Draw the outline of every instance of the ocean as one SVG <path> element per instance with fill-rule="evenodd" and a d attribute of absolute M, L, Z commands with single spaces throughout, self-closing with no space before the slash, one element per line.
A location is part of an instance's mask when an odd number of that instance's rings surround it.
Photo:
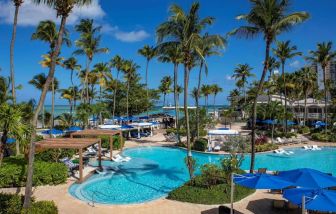
<path fill-rule="evenodd" d="M 63 113 L 70 113 L 70 106 L 68 105 L 55 105 L 55 117 Z M 164 113 L 162 112 L 167 113 L 171 115 L 175 115 L 175 110 L 164 110 L 163 111 L 162 106 L 154 106 L 149 112 L 149 114 Z M 213 105 L 209 106 L 209 112 L 215 111 L 214 110 L 214 109 L 218 110 L 219 109 L 224 109 L 229 107 L 226 105 L 217 105 L 216 104 L 215 109 Z M 45 108 L 46 111 L 51 112 L 51 105 L 46 105 Z M 133 115 L 136 116 L 141 116 L 146 115 L 146 112 L 143 113 L 139 115 Z"/>

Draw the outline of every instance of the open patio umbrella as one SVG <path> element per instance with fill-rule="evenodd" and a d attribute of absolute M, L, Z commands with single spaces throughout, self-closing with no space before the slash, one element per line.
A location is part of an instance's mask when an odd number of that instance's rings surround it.
<path fill-rule="evenodd" d="M 293 182 L 294 186 L 304 187 L 309 188 L 325 188 L 332 187 L 336 186 L 336 177 L 331 176 L 325 173 L 321 172 L 317 170 L 306 168 L 303 168 L 299 169 L 291 170 L 287 171 L 283 171 L 279 172 L 278 176 L 288 181 Z"/>
<path fill-rule="evenodd" d="M 42 134 L 48 134 L 59 135 L 63 134 L 63 131 L 61 130 L 55 129 L 51 129 L 53 130 L 48 130 L 42 131 Z"/>
<path fill-rule="evenodd" d="M 67 131 L 72 132 L 84 130 L 80 127 L 78 126 L 72 126 L 68 128 Z"/>
<path fill-rule="evenodd" d="M 16 142 L 16 139 L 12 138 L 7 138 L 6 143 L 8 144 L 12 144 Z"/>
<path fill-rule="evenodd" d="M 255 174 L 249 173 L 248 173 L 240 175 L 241 174 L 232 174 L 231 183 L 231 213 L 233 213 L 233 208 L 234 188 L 234 184 L 238 184 L 238 185 L 253 189 L 282 189 L 291 186 L 293 186 L 293 183 L 289 181 L 284 180 L 284 179 L 274 175 L 264 174 L 259 173 Z"/>
<path fill-rule="evenodd" d="M 262 123 L 267 124 L 274 125 L 272 124 L 277 124 L 277 122 L 278 121 L 269 119 L 267 120 L 263 120 Z"/>
<path fill-rule="evenodd" d="M 284 191 L 283 197 L 290 201 L 292 203 L 302 207 L 302 213 L 304 213 L 306 209 L 309 210 L 325 212 L 336 212 L 336 191 L 329 190 L 323 189 L 319 189 L 299 188 L 295 188 L 293 189 L 289 189 Z"/>

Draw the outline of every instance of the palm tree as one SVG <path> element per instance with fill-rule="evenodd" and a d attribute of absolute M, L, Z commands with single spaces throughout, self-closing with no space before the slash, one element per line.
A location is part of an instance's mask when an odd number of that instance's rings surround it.
<path fill-rule="evenodd" d="M 29 84 L 33 85 L 35 88 L 41 91 L 42 91 L 46 82 L 47 76 L 46 77 L 45 73 L 41 73 L 36 75 L 35 75 L 32 80 L 29 81 Z M 44 122 L 45 122 L 44 116 L 45 114 L 45 110 L 44 105 L 43 103 L 42 110 L 42 125 L 43 129 L 45 126 Z M 49 91 L 51 91 L 52 90 L 50 86 Z"/>
<path fill-rule="evenodd" d="M 63 126 L 68 127 L 70 127 L 72 125 L 73 121 L 73 119 L 74 119 L 72 114 L 70 113 L 71 114 L 67 113 L 62 113 L 61 115 L 57 116 L 57 118 Z M 71 94 L 68 95 L 72 96 Z"/>
<path fill-rule="evenodd" d="M 113 68 L 116 68 L 116 72 L 117 71 L 115 84 L 112 84 L 116 87 L 114 87 L 113 98 L 113 105 L 112 118 L 116 117 L 115 116 L 116 100 L 116 96 L 118 88 L 119 73 L 120 73 L 123 63 L 123 59 L 118 55 L 117 55 L 113 57 L 110 62 L 110 66 Z"/>
<path fill-rule="evenodd" d="M 138 53 L 144 57 L 146 58 L 146 72 L 145 76 L 146 86 L 147 99 L 149 98 L 148 87 L 148 68 L 150 60 L 154 58 L 156 55 L 156 50 L 154 48 L 147 45 L 146 44 L 143 48 L 138 50 Z M 148 108 L 147 110 L 147 117 L 148 115 Z"/>
<path fill-rule="evenodd" d="M 238 64 L 234 71 L 234 73 L 232 77 L 236 79 L 234 80 L 237 80 L 237 85 L 242 87 L 243 88 L 244 100 L 244 107 L 246 104 L 246 84 L 248 83 L 247 79 L 250 77 L 254 77 L 255 75 L 252 73 L 250 72 L 254 69 L 247 64 Z"/>
<path fill-rule="evenodd" d="M 182 62 L 183 58 L 181 50 L 179 46 L 175 44 L 173 44 L 173 45 L 165 47 L 158 47 L 156 51 L 160 54 L 158 58 L 159 61 L 172 63 L 174 68 L 172 69 L 174 70 L 173 75 L 173 79 L 174 97 L 174 101 L 176 121 L 176 125 L 177 133 L 179 141 L 180 141 L 179 134 L 179 108 L 178 87 L 178 67 Z"/>
<path fill-rule="evenodd" d="M 268 94 L 268 103 L 270 102 L 271 98 L 271 92 L 275 85 L 274 82 L 274 71 L 280 67 L 280 63 L 273 57 L 269 57 L 268 68 L 269 74 L 268 85 L 267 89 L 268 88 L 267 92 Z"/>
<path fill-rule="evenodd" d="M 251 150 L 251 161 L 250 170 L 252 173 L 254 169 L 255 157 L 255 134 L 256 122 L 257 100 L 258 95 L 262 90 L 264 81 L 269 65 L 268 66 L 271 45 L 276 39 L 278 35 L 285 31 L 289 31 L 293 26 L 306 20 L 309 16 L 309 14 L 305 12 L 295 12 L 288 14 L 290 0 L 250 0 L 251 6 L 251 11 L 247 14 L 241 15 L 237 17 L 238 20 L 242 20 L 246 21 L 248 25 L 240 27 L 234 30 L 231 34 L 248 38 L 252 38 L 262 33 L 266 45 L 265 50 L 265 56 L 263 69 L 262 73 L 253 102 L 252 127 Z"/>
<path fill-rule="evenodd" d="M 3 103 L 0 107 L 0 117 L 1 119 L 0 124 L 0 128 L 2 132 L 2 134 L 0 144 L 0 166 L 1 166 L 3 158 L 4 151 L 8 137 L 9 133 L 14 137 L 15 137 L 17 142 L 23 139 L 26 132 L 28 128 L 23 121 L 24 113 L 21 106 L 16 106 L 14 105 L 12 106 L 6 103 Z"/>
<path fill-rule="evenodd" d="M 204 64 L 205 66 L 205 74 L 207 75 L 208 71 L 208 67 L 205 61 L 205 58 L 211 56 L 215 55 L 219 55 L 222 54 L 218 51 L 223 48 L 226 43 L 226 40 L 219 35 L 211 35 L 205 34 L 200 41 L 199 48 L 199 52 L 201 53 L 202 57 L 198 57 L 200 58 L 200 65 L 199 69 L 197 91 L 196 104 L 196 115 L 197 121 L 196 119 L 197 133 L 197 138 L 199 138 L 199 125 L 200 121 L 199 112 L 199 99 L 201 91 L 202 74 L 203 66 Z"/>
<path fill-rule="evenodd" d="M 10 78 L 5 77 L 1 76 L 0 77 L 0 104 L 7 102 L 11 97 L 7 94 L 9 94 L 10 82 Z"/>
<path fill-rule="evenodd" d="M 156 31 L 158 43 L 164 46 L 173 44 L 178 45 L 181 49 L 183 55 L 184 73 L 184 110 L 186 127 L 187 143 L 187 148 L 188 152 L 187 157 L 187 164 L 190 177 L 193 178 L 191 146 L 190 137 L 189 115 L 188 108 L 188 90 L 189 76 L 190 70 L 193 66 L 194 62 L 194 55 L 196 54 L 201 57 L 202 57 L 199 51 L 199 46 L 201 39 L 200 34 L 205 27 L 212 24 L 215 19 L 211 17 L 207 17 L 203 19 L 199 18 L 199 13 L 200 3 L 193 3 L 188 13 L 184 12 L 182 8 L 174 4 L 170 7 L 170 11 L 171 15 L 167 21 L 163 23 L 158 27 Z"/>
<path fill-rule="evenodd" d="M 77 59 L 75 57 L 71 57 L 67 59 L 63 62 L 65 69 L 66 69 L 71 71 L 70 78 L 72 86 L 73 89 L 75 86 L 73 80 L 73 74 L 75 70 L 78 71 L 82 70 L 81 69 L 81 65 L 77 64 Z M 73 98 L 75 95 L 76 94 L 73 94 Z M 75 92 L 74 89 L 73 92 Z M 70 106 L 71 108 L 73 107 L 71 106 Z"/>
<path fill-rule="evenodd" d="M 306 125 L 307 115 L 307 101 L 308 95 L 312 93 L 317 81 L 317 73 L 312 68 L 308 67 L 304 67 L 299 70 L 299 74 L 302 88 L 304 91 L 304 97 L 305 101 L 304 106 L 304 119 L 303 124 Z"/>
<path fill-rule="evenodd" d="M 14 15 L 13 28 L 11 41 L 10 48 L 10 76 L 11 86 L 12 92 L 13 104 L 16 104 L 15 80 L 14 63 L 14 48 L 16 36 L 17 23 L 19 11 L 20 6 L 22 5 L 24 1 L 22 0 L 12 0 L 13 4 L 14 2 L 15 10 Z"/>
<path fill-rule="evenodd" d="M 216 106 L 215 108 L 216 104 L 216 98 L 217 94 L 223 91 L 223 89 L 217 84 L 212 84 L 211 87 L 212 94 L 214 95 L 213 100 L 214 111 L 216 112 Z"/>
<path fill-rule="evenodd" d="M 171 77 L 172 76 L 164 76 L 161 81 L 161 83 L 159 87 L 159 91 L 163 94 L 163 106 L 167 105 L 166 104 L 166 95 L 170 93 L 171 93 L 171 86 L 173 81 Z"/>
<path fill-rule="evenodd" d="M 315 51 L 310 51 L 310 55 L 307 59 L 321 66 L 323 71 L 324 92 L 325 109 L 324 111 L 326 127 L 325 125 L 325 131 L 327 131 L 327 103 L 328 99 L 327 97 L 328 91 L 326 75 L 326 71 L 327 67 L 336 56 L 336 52 L 332 51 L 332 42 L 324 42 L 322 43 L 318 43 L 317 46 L 317 50 Z"/>
<path fill-rule="evenodd" d="M 66 23 L 67 19 L 72 11 L 73 7 L 76 6 L 86 5 L 90 4 L 92 0 L 76 0 L 70 1 L 48 0 L 34 0 L 32 1 L 38 4 L 43 3 L 55 9 L 57 13 L 57 17 L 61 17 L 61 21 L 58 33 L 57 40 L 54 51 L 52 52 L 51 63 L 49 70 L 48 76 L 40 97 L 37 107 L 36 107 L 32 121 L 32 125 L 36 128 L 39 113 L 43 105 L 47 92 L 52 81 L 54 76 L 56 65 L 56 59 L 60 52 L 63 41 L 63 37 Z M 32 186 L 33 173 L 34 151 L 34 142 L 36 133 L 32 132 L 30 140 L 28 164 L 28 169 L 26 185 L 25 192 L 25 197 L 23 206 L 25 209 L 29 208 L 31 204 Z"/>
<path fill-rule="evenodd" d="M 290 59 L 296 56 L 299 56 L 303 54 L 301 52 L 297 52 L 297 48 L 296 46 L 292 46 L 290 45 L 290 41 L 284 41 L 286 42 L 280 41 L 279 41 L 276 43 L 277 47 L 276 49 L 273 49 L 274 55 L 278 57 L 280 61 L 282 70 L 283 86 L 285 102 L 285 107 L 284 111 L 285 119 L 285 132 L 287 135 L 287 125 L 288 127 L 287 120 L 287 100 L 285 72 L 285 64 L 287 59 Z"/>
<path fill-rule="evenodd" d="M 76 31 L 80 33 L 80 37 L 75 43 L 76 45 L 79 49 L 74 52 L 74 54 L 79 55 L 85 55 L 86 57 L 86 68 L 84 84 L 86 91 L 86 102 L 90 101 L 89 100 L 89 94 L 88 77 L 90 70 L 90 65 L 92 61 L 95 54 L 104 53 L 108 53 L 108 48 L 100 48 L 101 36 L 102 35 L 96 35 L 96 33 L 99 33 L 101 29 L 101 26 L 95 27 L 93 23 L 93 19 L 82 19 L 79 24 L 75 26 Z"/>
<path fill-rule="evenodd" d="M 140 68 L 136 63 L 131 60 L 125 60 L 123 64 L 121 69 L 124 73 L 124 76 L 126 81 L 127 87 L 126 100 L 126 104 L 127 116 L 131 116 L 129 114 L 129 99 L 130 85 L 133 80 L 134 80 L 135 76 L 136 70 Z"/>
<path fill-rule="evenodd" d="M 64 99 L 65 99 L 69 102 L 70 108 L 70 113 L 72 116 L 73 106 L 73 102 L 75 98 L 74 97 L 74 91 L 72 87 L 67 88 L 69 89 L 61 89 L 59 90 L 61 94 L 61 98 Z"/>
<path fill-rule="evenodd" d="M 206 112 L 208 112 L 208 98 L 211 93 L 212 93 L 212 89 L 211 85 L 204 85 L 204 83 L 201 87 L 201 93 L 204 97 L 205 101 Z M 198 96 L 198 93 L 197 94 Z"/>

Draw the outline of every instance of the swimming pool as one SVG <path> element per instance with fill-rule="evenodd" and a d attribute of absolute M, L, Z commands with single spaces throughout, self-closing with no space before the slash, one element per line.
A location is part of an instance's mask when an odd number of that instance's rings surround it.
<path fill-rule="evenodd" d="M 73 196 L 84 201 L 105 204 L 128 204 L 141 203 L 164 197 L 172 190 L 180 186 L 188 180 L 189 176 L 184 161 L 186 154 L 185 150 L 176 148 L 156 147 L 142 147 L 123 150 L 123 155 L 132 157 L 132 160 L 126 163 L 118 163 L 107 161 L 103 161 L 103 166 L 113 168 L 113 173 L 102 175 L 95 174 L 82 184 L 73 184 L 69 189 L 69 193 Z M 256 168 L 267 168 L 270 170 L 286 170 L 305 167 L 317 169 L 326 172 L 331 172 L 336 175 L 336 148 L 326 147 L 319 151 L 305 151 L 302 149 L 290 149 L 295 153 L 292 155 L 278 155 L 271 153 L 256 154 Z M 194 152 L 193 156 L 196 160 L 198 166 L 208 163 L 219 163 L 224 155 L 207 154 Z M 241 168 L 248 169 L 250 162 L 250 156 L 246 155 Z"/>

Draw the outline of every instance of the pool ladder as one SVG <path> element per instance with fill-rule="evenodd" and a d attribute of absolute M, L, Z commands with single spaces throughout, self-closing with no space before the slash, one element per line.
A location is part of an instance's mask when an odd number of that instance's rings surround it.
<path fill-rule="evenodd" d="M 97 191 L 94 191 L 92 195 L 91 202 L 92 203 L 88 202 L 89 207 L 90 206 L 95 207 L 94 198 L 94 197 L 97 193 Z"/>

